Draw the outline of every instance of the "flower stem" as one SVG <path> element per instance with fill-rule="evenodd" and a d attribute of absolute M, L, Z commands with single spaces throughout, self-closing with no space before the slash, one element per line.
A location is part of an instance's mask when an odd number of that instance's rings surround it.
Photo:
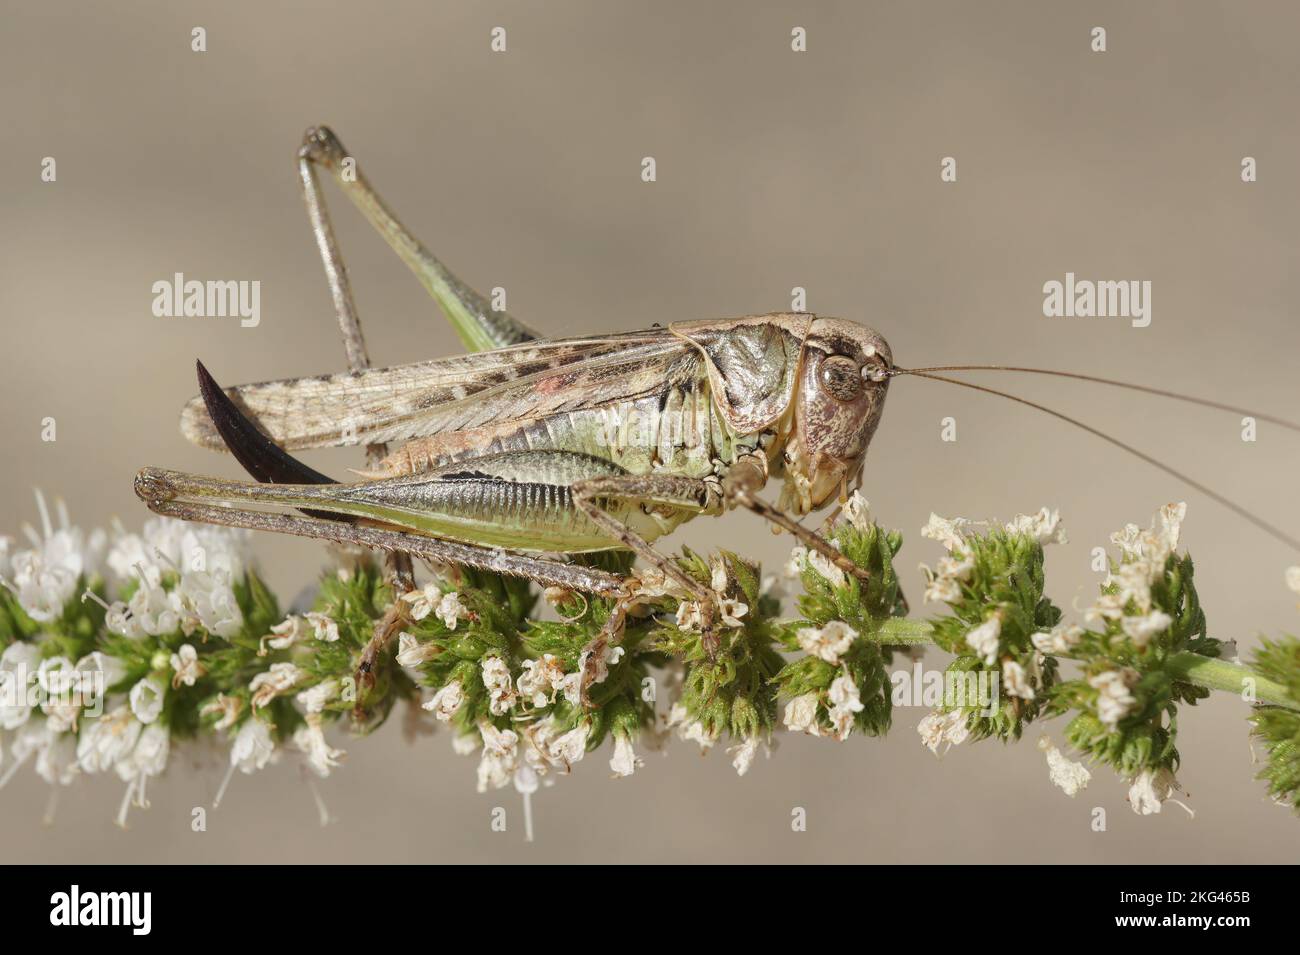
<path fill-rule="evenodd" d="M 1240 695 L 1248 685 L 1247 681 L 1253 681 L 1253 694 L 1256 701 L 1296 709 L 1300 708 L 1289 695 L 1286 687 L 1263 676 L 1249 667 L 1192 653 L 1184 652 L 1172 656 L 1168 662 L 1170 671 L 1199 686 L 1214 690 L 1220 690 Z"/>
<path fill-rule="evenodd" d="M 1255 701 L 1295 709 L 1300 707 L 1289 695 L 1285 686 L 1265 677 L 1249 667 L 1184 651 L 1169 658 L 1168 665 L 1172 673 L 1198 686 L 1240 695 L 1248 685 L 1246 681 L 1253 681 L 1253 693 Z M 901 645 L 924 645 L 934 643 L 932 625 L 926 621 L 902 618 L 889 618 L 881 627 L 876 636 L 882 644 Z"/>

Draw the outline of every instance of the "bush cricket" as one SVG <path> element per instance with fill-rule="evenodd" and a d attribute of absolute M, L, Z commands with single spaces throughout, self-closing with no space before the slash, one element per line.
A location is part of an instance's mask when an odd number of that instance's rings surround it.
<path fill-rule="evenodd" d="M 961 365 L 901 369 L 880 333 L 850 321 L 795 312 L 668 324 L 639 331 L 548 341 L 464 284 L 401 225 L 327 127 L 309 129 L 298 158 L 305 200 L 348 351 L 350 372 L 251 384 L 223 390 L 199 364 L 201 395 L 187 403 L 180 422 L 185 437 L 203 447 L 231 451 L 257 482 L 221 480 L 154 468 L 143 468 L 135 479 L 136 494 L 156 513 L 192 520 L 281 532 L 386 550 L 397 584 L 410 587 L 409 555 L 440 563 L 461 564 L 616 599 L 616 610 L 599 641 L 614 640 L 638 582 L 571 559 L 574 554 L 627 549 L 701 605 L 707 646 L 717 647 L 712 625 L 716 596 L 652 545 L 687 519 L 740 507 L 753 511 L 855 576 L 866 574 L 800 520 L 856 487 L 893 378 L 914 375 L 1016 400 L 1086 430 L 1185 482 L 1297 550 L 1300 543 L 1215 491 L 1094 427 L 1026 399 L 938 373 L 989 370 L 1056 375 L 1127 388 L 1243 414 L 1300 431 L 1294 422 L 1215 401 L 1081 374 L 1018 367 Z M 315 173 L 324 168 L 429 290 L 472 354 L 371 370 L 346 274 Z M 336 483 L 289 455 L 292 450 L 367 445 L 370 463 L 357 482 Z M 361 667 L 363 674 L 400 621 L 383 621 Z M 784 482 L 776 505 L 758 494 L 775 477 Z"/>

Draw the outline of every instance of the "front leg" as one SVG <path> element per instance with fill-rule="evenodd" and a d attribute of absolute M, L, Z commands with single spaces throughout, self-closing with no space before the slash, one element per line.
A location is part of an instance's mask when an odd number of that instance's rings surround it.
<path fill-rule="evenodd" d="M 864 581 L 870 579 L 869 573 L 849 559 L 837 549 L 823 536 L 803 526 L 794 518 L 778 508 L 757 497 L 755 493 L 765 485 L 768 473 L 766 457 L 758 450 L 739 457 L 729 470 L 722 483 L 725 504 L 728 508 L 742 506 L 792 534 L 806 547 L 823 555 L 842 571 Z"/>

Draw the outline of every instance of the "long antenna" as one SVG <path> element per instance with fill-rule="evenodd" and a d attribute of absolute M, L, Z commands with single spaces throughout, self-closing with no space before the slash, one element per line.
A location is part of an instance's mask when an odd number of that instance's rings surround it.
<path fill-rule="evenodd" d="M 1233 501 L 1180 471 L 1162 462 L 1150 455 L 1086 423 L 1043 405 L 1012 394 L 983 386 L 919 370 L 910 370 L 895 368 L 892 376 L 910 375 L 952 384 L 1004 398 L 1038 410 L 1092 434 L 1172 476 L 1220 504 L 1274 538 L 1290 546 L 1293 550 L 1300 551 L 1300 540 L 1290 536 Z"/>
<path fill-rule="evenodd" d="M 895 369 L 900 374 L 910 373 L 914 374 L 950 371 L 1005 371 L 1062 377 L 1123 388 L 1256 418 L 1300 433 L 1300 424 L 1279 417 L 1224 403 L 1154 387 L 1079 373 L 1026 367 L 997 365 L 945 365 L 911 369 Z"/>

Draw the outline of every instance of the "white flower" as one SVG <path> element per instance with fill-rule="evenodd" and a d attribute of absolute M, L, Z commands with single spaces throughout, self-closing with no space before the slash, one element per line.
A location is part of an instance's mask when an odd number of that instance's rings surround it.
<path fill-rule="evenodd" d="M 700 604 L 692 600 L 681 600 L 678 605 L 676 613 L 676 624 L 679 629 L 686 631 L 700 631 L 703 623 L 703 612 Z"/>
<path fill-rule="evenodd" d="M 784 723 L 789 730 L 796 732 L 803 732 L 813 736 L 821 736 L 821 730 L 817 717 L 817 713 L 819 702 L 819 695 L 815 692 L 809 692 L 790 700 L 786 705 L 784 713 Z"/>
<path fill-rule="evenodd" d="M 61 655 L 43 659 L 37 668 L 37 681 L 41 688 L 49 695 L 58 697 L 67 695 L 76 686 L 78 674 L 71 660 Z"/>
<path fill-rule="evenodd" d="M 620 777 L 632 776 L 636 769 L 644 765 L 644 760 L 636 755 L 631 737 L 623 735 L 616 735 L 614 739 L 614 752 L 609 762 L 609 766 L 614 775 Z"/>
<path fill-rule="evenodd" d="M 449 630 L 456 630 L 458 619 L 468 619 L 471 615 L 469 610 L 463 604 L 457 592 L 453 591 L 442 596 L 436 611 L 436 615 Z"/>
<path fill-rule="evenodd" d="M 46 724 L 51 733 L 60 733 L 74 728 L 81 711 L 81 674 L 67 657 L 57 656 L 43 659 L 37 671 L 37 681 L 46 695 L 41 704 L 41 712 L 47 716 Z"/>
<path fill-rule="evenodd" d="M 992 665 L 996 659 L 1000 644 L 1001 624 L 1001 617 L 995 613 L 984 622 L 967 633 L 964 641 L 982 658 L 985 665 Z"/>
<path fill-rule="evenodd" d="M 400 599 L 410 605 L 410 614 L 413 620 L 418 621 L 424 619 L 437 607 L 442 596 L 441 591 L 436 584 L 429 582 L 422 588 L 410 591 L 402 595 Z"/>
<path fill-rule="evenodd" d="M 246 720 L 241 726 L 232 745 L 230 756 L 231 765 L 238 768 L 243 774 L 251 774 L 262 769 L 272 758 L 275 748 L 268 724 L 254 717 Z"/>
<path fill-rule="evenodd" d="M 1088 679 L 1089 685 L 1099 690 L 1098 707 L 1098 716 L 1102 723 L 1112 732 L 1116 730 L 1117 724 L 1129 714 L 1137 701 L 1130 691 L 1137 681 L 1139 676 L 1136 671 L 1128 668 L 1106 671 Z"/>
<path fill-rule="evenodd" d="M 856 489 L 851 494 L 843 506 L 843 513 L 853 527 L 860 532 L 866 532 L 871 529 L 872 521 L 869 504 Z"/>
<path fill-rule="evenodd" d="M 271 633 L 276 636 L 267 635 L 261 638 L 259 651 L 259 655 L 267 655 L 267 647 L 278 650 L 287 648 L 305 638 L 306 632 L 303 617 L 291 613 L 284 621 L 271 627 Z"/>
<path fill-rule="evenodd" d="M 42 653 L 35 644 L 18 640 L 6 647 L 0 657 L 0 729 L 13 730 L 24 724 L 30 717 L 32 698 L 29 691 L 36 681 Z"/>
<path fill-rule="evenodd" d="M 807 552 L 806 559 L 809 566 L 829 584 L 833 587 L 840 587 L 845 585 L 846 581 L 845 574 L 836 564 L 833 560 L 817 550 L 811 550 Z M 831 540 L 831 547 L 838 548 L 838 541 Z"/>
<path fill-rule="evenodd" d="M 306 620 L 312 629 L 314 638 L 324 642 L 337 642 L 340 637 L 337 625 L 332 619 L 323 613 L 315 612 L 308 612 L 304 615 Z"/>
<path fill-rule="evenodd" d="M 1100 594 L 1093 606 L 1086 611 L 1084 618 L 1090 622 L 1108 619 L 1121 619 L 1125 614 L 1131 601 L 1143 615 L 1151 610 L 1151 585 L 1161 572 L 1163 565 L 1157 565 L 1141 559 L 1120 564 L 1108 577 L 1105 584 L 1113 592 Z"/>
<path fill-rule="evenodd" d="M 732 628 L 739 628 L 744 626 L 742 619 L 748 611 L 748 605 L 736 599 L 727 598 L 719 601 L 720 622 L 724 626 Z"/>
<path fill-rule="evenodd" d="M 144 725 L 136 718 L 128 706 L 120 705 L 114 710 L 82 727 L 77 746 L 77 759 L 83 771 L 93 773 L 110 769 L 133 750 Z"/>
<path fill-rule="evenodd" d="M 1034 515 L 1019 515 L 1011 522 L 1006 525 L 1006 532 L 1014 534 L 1022 534 L 1032 537 L 1041 545 L 1053 543 L 1067 544 L 1068 540 L 1060 524 L 1060 515 L 1058 510 L 1052 510 L 1044 507 Z"/>
<path fill-rule="evenodd" d="M 956 709 L 948 712 L 933 711 L 920 721 L 917 730 L 922 742 L 926 746 L 936 755 L 940 755 L 939 746 L 945 742 L 950 746 L 960 745 L 969 735 L 968 721 L 962 709 Z"/>
<path fill-rule="evenodd" d="M 80 705 L 91 706 L 104 699 L 109 689 L 121 681 L 126 675 L 126 666 L 121 660 L 98 651 L 93 651 L 77 661 L 76 668 L 79 675 Z"/>
<path fill-rule="evenodd" d="M 269 670 L 256 674 L 248 686 L 252 693 L 251 702 L 254 709 L 265 707 L 278 695 L 291 689 L 308 675 L 291 662 L 272 663 Z"/>
<path fill-rule="evenodd" d="M 964 538 L 968 533 L 967 528 L 971 527 L 974 522 L 964 518 L 945 519 L 932 512 L 926 525 L 922 527 L 920 533 L 922 537 L 940 542 L 944 547 L 950 551 L 962 545 Z"/>
<path fill-rule="evenodd" d="M 822 627 L 818 628 L 811 627 L 801 628 L 795 634 L 800 647 L 806 652 L 834 665 L 838 665 L 841 656 L 849 650 L 853 642 L 858 636 L 858 632 L 844 621 L 832 620 Z"/>
<path fill-rule="evenodd" d="M 4 773 L 0 775 L 0 789 L 17 769 L 35 755 L 35 770 L 50 785 L 69 785 L 81 771 L 76 756 L 76 736 L 57 727 L 50 721 L 35 716 L 20 727 L 13 740 L 12 751 L 13 765 Z"/>
<path fill-rule="evenodd" d="M 143 777 L 152 778 L 161 775 L 165 769 L 170 749 L 170 736 L 168 730 L 160 724 L 155 723 L 143 728 L 136 743 L 129 756 L 116 763 L 115 770 L 124 781 L 139 780 Z"/>
<path fill-rule="evenodd" d="M 952 604 L 960 601 L 962 593 L 959 581 L 954 578 L 935 574 L 925 565 L 921 563 L 920 568 L 927 577 L 927 581 L 923 597 L 924 602 L 939 602 Z"/>
<path fill-rule="evenodd" d="M 941 602 L 953 604 L 961 600 L 961 590 L 960 583 L 969 580 L 974 571 L 974 560 L 963 548 L 956 548 L 950 555 L 940 558 L 933 571 L 923 563 L 919 567 L 928 579 L 924 597 L 925 602 Z"/>
<path fill-rule="evenodd" d="M 242 710 L 242 700 L 238 697 L 232 697 L 219 693 L 216 698 L 203 706 L 200 711 L 201 715 L 216 713 L 222 714 L 220 720 L 214 724 L 213 729 L 218 732 L 223 731 L 234 725 Z"/>
<path fill-rule="evenodd" d="M 439 655 L 440 650 L 434 642 L 422 643 L 413 635 L 404 631 L 399 634 L 399 647 L 395 658 L 399 665 L 412 668 L 416 668 Z"/>
<path fill-rule="evenodd" d="M 115 530 L 114 536 L 108 548 L 105 560 L 109 580 L 118 587 L 128 582 L 135 576 L 137 567 L 142 564 L 155 564 L 157 557 L 145 542 L 141 535 L 126 533 L 119 524 Z"/>
<path fill-rule="evenodd" d="M 522 672 L 516 682 L 516 687 L 520 696 L 530 701 L 534 707 L 543 707 L 553 702 L 557 693 L 564 688 L 566 675 L 559 658 L 552 654 L 546 653 L 539 659 L 525 661 L 522 665 Z"/>
<path fill-rule="evenodd" d="M 842 741 L 851 733 L 855 714 L 861 712 L 864 708 L 857 685 L 845 671 L 832 682 L 827 693 L 828 713 L 837 739 Z"/>
<path fill-rule="evenodd" d="M 170 664 L 174 672 L 172 683 L 173 689 L 183 685 L 192 687 L 207 671 L 198 660 L 197 650 L 189 643 L 180 646 L 177 652 L 171 655 Z"/>
<path fill-rule="evenodd" d="M 220 570 L 234 580 L 243 576 L 248 563 L 252 535 L 250 531 L 190 523 L 175 519 L 155 517 L 144 522 L 141 535 L 118 533 L 107 559 L 111 574 L 118 583 L 131 579 L 140 563 L 151 564 L 161 562 L 182 574 Z"/>
<path fill-rule="evenodd" d="M 315 685 L 296 694 L 295 699 L 304 709 L 307 714 L 322 713 L 327 704 L 340 696 L 341 686 L 338 678 L 328 678 Z"/>
<path fill-rule="evenodd" d="M 322 717 L 318 714 L 309 714 L 306 719 L 306 723 L 295 731 L 293 738 L 294 745 L 305 754 L 308 767 L 317 775 L 322 778 L 328 777 L 332 768 L 339 766 L 339 760 L 347 754 L 343 750 L 330 747 L 324 736 Z"/>
<path fill-rule="evenodd" d="M 1166 630 L 1173 622 L 1169 615 L 1159 610 L 1155 610 L 1144 616 L 1126 616 L 1120 621 L 1124 631 L 1137 647 L 1146 647 L 1152 637 Z"/>
<path fill-rule="evenodd" d="M 589 728 L 585 723 L 578 725 L 556 738 L 548 748 L 548 754 L 553 761 L 565 763 L 566 767 L 580 761 L 585 755 L 589 732 Z"/>
<path fill-rule="evenodd" d="M 800 545 L 796 545 L 792 550 L 789 557 L 783 566 L 782 574 L 787 578 L 796 579 L 801 576 L 807 560 L 808 550 Z"/>
<path fill-rule="evenodd" d="M 212 570 L 183 573 L 173 595 L 178 598 L 182 613 L 182 630 L 188 635 L 199 625 L 210 633 L 229 639 L 237 635 L 243 625 L 243 618 L 232 588 L 233 577 L 228 569 L 218 567 Z"/>
<path fill-rule="evenodd" d="M 43 623 L 51 622 L 60 616 L 65 605 L 77 595 L 78 581 L 99 571 L 108 540 L 103 531 L 95 530 L 88 535 L 79 528 L 70 526 L 66 509 L 61 501 L 56 503 L 61 528 L 54 530 L 42 493 L 35 493 L 44 531 L 40 536 L 30 527 L 23 528 L 34 548 L 13 553 L 8 561 L 12 579 L 11 587 L 21 607 L 33 620 Z"/>
<path fill-rule="evenodd" d="M 1068 796 L 1073 797 L 1086 788 L 1091 778 L 1091 773 L 1083 764 L 1065 757 L 1048 736 L 1042 735 L 1038 742 L 1038 748 L 1045 754 L 1048 765 L 1050 781 L 1063 790 Z"/>
<path fill-rule="evenodd" d="M 962 549 L 940 558 L 936 563 L 936 573 L 940 576 L 960 581 L 967 581 L 971 578 L 974 568 L 974 558 Z"/>
<path fill-rule="evenodd" d="M 697 742 L 702 751 L 707 751 L 717 742 L 717 735 L 710 732 L 700 721 L 691 719 L 685 706 L 679 702 L 671 707 L 667 722 L 667 728 L 673 730 L 680 740 Z"/>
<path fill-rule="evenodd" d="M 423 704 L 423 709 L 432 712 L 439 721 L 449 722 L 459 710 L 464 702 L 463 688 L 459 680 L 453 680 L 434 693 L 430 699 Z"/>
<path fill-rule="evenodd" d="M 75 699 L 60 701 L 48 697 L 41 705 L 41 711 L 46 717 L 45 721 L 51 733 L 59 734 L 71 731 L 75 731 L 82 712 L 82 705 Z"/>
<path fill-rule="evenodd" d="M 581 698 L 583 671 L 581 669 L 566 675 L 562 684 L 562 690 L 565 700 L 570 704 L 576 706 L 581 703 Z"/>
<path fill-rule="evenodd" d="M 1078 644 L 1084 632 L 1082 628 L 1075 625 L 1060 624 L 1047 632 L 1037 632 L 1032 635 L 1031 640 L 1036 649 L 1045 654 L 1054 654 L 1058 655 L 1067 654 Z"/>
<path fill-rule="evenodd" d="M 512 730 L 500 730 L 491 724 L 483 721 L 479 726 L 480 733 L 483 743 L 483 755 L 479 764 L 477 788 L 479 792 L 486 792 L 488 788 L 499 789 L 511 782 L 515 771 L 518 759 L 518 735 Z"/>
<path fill-rule="evenodd" d="M 503 715 L 509 712 L 516 699 L 516 695 L 508 665 L 498 656 L 489 656 L 484 658 L 481 664 L 482 680 L 490 695 L 490 712 L 494 715 Z"/>
<path fill-rule="evenodd" d="M 592 684 L 604 682 L 608 678 L 609 667 L 617 664 L 623 657 L 625 650 L 622 646 L 615 646 L 606 644 L 592 667 L 593 671 Z M 580 674 L 586 670 L 591 656 L 591 651 L 585 649 L 579 657 L 578 670 Z"/>
<path fill-rule="evenodd" d="M 480 747 L 481 743 L 479 738 L 472 733 L 453 736 L 452 743 L 453 752 L 460 756 L 470 755 L 477 751 Z"/>
<path fill-rule="evenodd" d="M 589 725 L 584 722 L 564 732 L 559 732 L 559 723 L 552 715 L 523 729 L 531 746 L 525 754 L 527 767 L 536 775 L 546 775 L 553 766 L 563 773 L 568 773 L 573 765 L 582 760 L 585 755 L 590 731 Z"/>
<path fill-rule="evenodd" d="M 4 775 L 9 776 L 34 753 L 36 753 L 50 741 L 52 735 L 49 730 L 48 721 L 34 715 L 15 734 L 12 747 L 12 754 L 15 764 Z"/>
<path fill-rule="evenodd" d="M 132 712 L 142 724 L 151 724 L 157 720 L 163 709 L 166 687 L 161 681 L 154 677 L 147 677 L 135 683 L 129 694 L 129 701 Z"/>
<path fill-rule="evenodd" d="M 1300 593 L 1300 566 L 1292 566 L 1287 569 L 1285 575 L 1286 584 L 1293 592 Z"/>
<path fill-rule="evenodd" d="M 77 738 L 73 733 L 65 732 L 54 733 L 47 730 L 48 737 L 44 745 L 39 748 L 35 764 L 36 773 L 50 785 L 70 785 L 80 771 L 76 750 L 77 746 Z"/>
<path fill-rule="evenodd" d="M 1164 802 L 1169 800 L 1174 791 L 1184 792 L 1172 771 L 1164 766 L 1155 770 L 1147 769 L 1138 774 L 1132 781 L 1128 794 L 1128 800 L 1134 812 L 1143 815 L 1159 813 Z M 1177 800 L 1173 800 L 1184 808 L 1189 814 L 1193 815 L 1192 810 Z"/>
<path fill-rule="evenodd" d="M 1035 700 L 1035 691 L 1023 666 L 1014 660 L 1008 660 L 1003 662 L 1002 671 L 1002 677 L 1003 685 L 1009 695 L 1028 700 Z"/>
<path fill-rule="evenodd" d="M 743 739 L 741 743 L 728 747 L 727 752 L 732 755 L 732 764 L 738 775 L 742 777 L 749 771 L 757 754 L 760 743 L 759 737 L 755 735 Z"/>
<path fill-rule="evenodd" d="M 720 554 L 715 554 L 710 559 L 711 581 L 711 588 L 720 598 L 725 596 L 732 583 L 729 570 L 725 561 Z"/>
<path fill-rule="evenodd" d="M 133 639 L 139 639 L 147 635 L 159 635 L 173 633 L 181 627 L 180 598 L 168 593 L 162 585 L 162 569 L 155 564 L 142 562 L 133 566 L 138 584 L 128 603 L 113 602 L 106 615 L 106 625 L 110 631 Z"/>
<path fill-rule="evenodd" d="M 82 683 L 85 684 L 87 675 L 100 675 L 105 689 L 119 683 L 127 673 L 125 665 L 120 659 L 98 651 L 93 651 L 76 662 L 76 669 L 82 676 Z"/>
<path fill-rule="evenodd" d="M 1128 524 L 1123 530 L 1111 535 L 1111 541 L 1117 545 L 1126 559 L 1154 564 L 1162 568 L 1166 558 L 1176 551 L 1179 542 L 1182 522 L 1186 514 L 1186 502 L 1166 504 L 1156 514 L 1149 530 L 1144 531 L 1133 524 Z M 1157 521 L 1161 527 L 1156 527 Z"/>

